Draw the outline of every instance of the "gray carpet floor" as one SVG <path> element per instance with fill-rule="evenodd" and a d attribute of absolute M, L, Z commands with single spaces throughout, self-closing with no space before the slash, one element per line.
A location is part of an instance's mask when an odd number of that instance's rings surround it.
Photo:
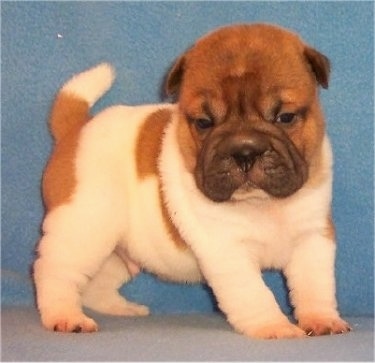
<path fill-rule="evenodd" d="M 118 318 L 95 314 L 91 314 L 100 325 L 100 332 L 90 334 L 65 334 L 48 332 L 41 327 L 38 315 L 34 308 L 11 308 L 2 308 L 2 361 L 206 361 L 374 361 L 374 318 L 348 318 L 354 330 L 350 334 L 299 339 L 264 341 L 253 340 L 235 333 L 220 314 L 194 315 L 156 315 L 144 318 Z"/>

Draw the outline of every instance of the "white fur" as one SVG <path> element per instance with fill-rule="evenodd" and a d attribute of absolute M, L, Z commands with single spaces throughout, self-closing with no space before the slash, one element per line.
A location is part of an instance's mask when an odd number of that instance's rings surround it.
<path fill-rule="evenodd" d="M 339 325 L 339 319 L 336 309 L 334 278 L 334 242 L 323 235 L 331 200 L 331 153 L 328 138 L 324 140 L 325 177 L 323 183 L 312 189 L 305 187 L 289 198 L 277 201 L 261 195 L 220 203 L 211 202 L 197 189 L 192 175 L 185 169 L 176 134 L 177 120 L 176 105 L 150 105 L 136 107 L 114 106 L 100 113 L 82 129 L 75 162 L 77 183 L 74 194 L 67 203 L 54 209 L 46 216 L 43 226 L 44 234 L 39 245 L 39 256 L 34 266 L 38 305 L 44 325 L 50 329 L 92 331 L 97 329 L 96 323 L 82 312 L 82 304 L 102 312 L 120 315 L 144 315 L 148 313 L 147 308 L 129 302 L 118 294 L 117 289 L 131 277 L 130 270 L 115 251 L 120 248 L 127 257 L 145 269 L 165 278 L 176 281 L 200 281 L 203 275 L 213 289 L 221 308 L 236 329 L 252 337 L 288 337 L 305 335 L 302 330 L 289 322 L 281 312 L 271 292 L 265 285 L 260 274 L 263 268 L 277 268 L 285 271 L 292 292 L 291 296 L 298 318 L 309 320 L 312 316 L 327 319 Z M 190 248 L 182 249 L 173 242 L 163 222 L 158 194 L 158 181 L 155 175 L 140 180 L 137 174 L 135 153 L 138 134 L 147 116 L 162 108 L 169 109 L 174 116 L 164 136 L 159 165 L 162 181 L 162 191 L 170 216 L 184 239 Z M 92 85 L 100 80 L 100 87 L 89 96 L 81 87 L 91 84 L 84 73 L 74 78 L 63 88 L 94 100 L 111 82 L 110 69 L 104 64 L 95 70 Z"/>

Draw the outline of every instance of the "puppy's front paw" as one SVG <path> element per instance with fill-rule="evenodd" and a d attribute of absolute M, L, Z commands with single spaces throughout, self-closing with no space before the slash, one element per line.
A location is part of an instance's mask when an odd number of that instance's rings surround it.
<path fill-rule="evenodd" d="M 347 322 L 340 318 L 335 316 L 333 317 L 327 316 L 311 315 L 307 315 L 299 318 L 299 324 L 300 328 L 304 330 L 308 336 L 314 336 L 340 334 L 345 333 L 350 331 L 351 329 L 350 325 Z"/>
<path fill-rule="evenodd" d="M 288 321 L 282 321 L 284 322 L 270 323 L 256 328 L 252 327 L 251 329 L 244 331 L 244 334 L 252 338 L 261 339 L 272 339 L 293 338 L 297 338 L 306 337 L 305 332 L 297 326 L 293 324 Z"/>
<path fill-rule="evenodd" d="M 68 332 L 81 333 L 94 332 L 98 331 L 98 326 L 94 320 L 81 313 L 82 314 L 76 315 L 65 316 L 43 317 L 42 320 L 43 324 L 47 329 L 58 332 Z"/>

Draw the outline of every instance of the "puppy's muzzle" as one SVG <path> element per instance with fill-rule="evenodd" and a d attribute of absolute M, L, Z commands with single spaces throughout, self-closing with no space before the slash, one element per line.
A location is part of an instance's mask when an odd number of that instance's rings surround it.
<path fill-rule="evenodd" d="M 228 135 L 222 135 L 210 141 L 200 156 L 195 173 L 198 187 L 211 200 L 218 202 L 229 200 L 236 190 L 249 191 L 249 197 L 253 189 L 261 189 L 271 196 L 279 198 L 288 197 L 299 189 L 307 178 L 307 165 L 292 142 L 286 137 L 282 139 L 273 135 L 258 131 L 252 129 L 252 132 L 246 132 Z"/>

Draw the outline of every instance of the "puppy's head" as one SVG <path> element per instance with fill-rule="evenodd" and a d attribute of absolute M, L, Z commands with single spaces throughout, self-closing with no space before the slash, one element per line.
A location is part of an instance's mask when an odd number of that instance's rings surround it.
<path fill-rule="evenodd" d="M 257 24 L 253 25 L 238 25 L 221 28 L 203 37 L 176 61 L 169 74 L 166 85 L 167 94 L 177 96 L 180 115 L 179 136 L 182 151 L 188 167 L 194 174 L 197 185 L 202 192 L 213 201 L 225 201 L 240 195 L 249 195 L 255 190 L 263 190 L 268 196 L 281 198 L 291 196 L 309 179 L 310 165 L 316 162 L 324 134 L 324 120 L 319 106 L 318 87 L 328 88 L 329 62 L 325 56 L 308 46 L 296 34 L 271 25 Z"/>

